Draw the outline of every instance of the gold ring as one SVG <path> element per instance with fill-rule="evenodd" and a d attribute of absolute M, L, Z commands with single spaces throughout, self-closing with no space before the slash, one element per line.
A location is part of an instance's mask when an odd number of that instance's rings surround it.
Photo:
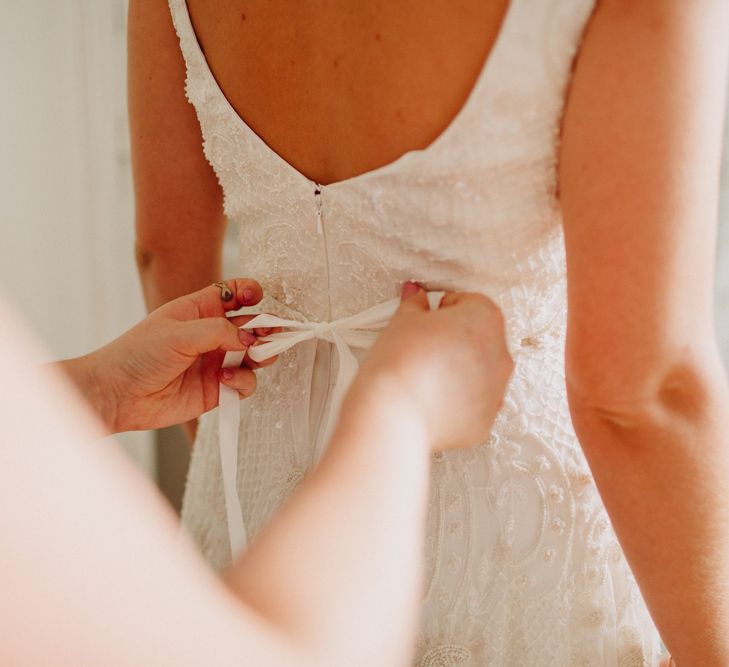
<path fill-rule="evenodd" d="M 221 292 L 221 299 L 225 302 L 230 301 L 233 297 L 233 292 L 225 281 L 219 281 L 214 283 L 214 286 L 220 288 Z"/>

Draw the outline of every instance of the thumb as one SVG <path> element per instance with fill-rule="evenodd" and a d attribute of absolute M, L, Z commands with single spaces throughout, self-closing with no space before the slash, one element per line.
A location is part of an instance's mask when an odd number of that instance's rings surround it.
<path fill-rule="evenodd" d="M 401 308 L 403 307 L 414 308 L 420 310 L 429 310 L 429 305 L 427 296 L 425 290 L 420 286 L 413 282 L 406 282 L 403 286 L 401 297 Z"/>
<path fill-rule="evenodd" d="M 174 335 L 170 338 L 170 346 L 180 353 L 188 355 L 195 355 L 200 354 L 218 349 L 243 351 L 255 340 L 255 336 L 238 328 L 224 317 L 210 317 L 184 322 L 177 324 Z"/>

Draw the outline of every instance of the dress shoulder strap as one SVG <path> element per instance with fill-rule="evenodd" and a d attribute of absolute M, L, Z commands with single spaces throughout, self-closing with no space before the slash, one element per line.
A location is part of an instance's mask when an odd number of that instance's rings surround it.
<path fill-rule="evenodd" d="M 210 88 L 210 79 L 212 75 L 193 28 L 186 0 L 169 0 L 169 6 L 173 23 L 180 43 L 181 50 L 186 66 L 186 95 L 196 108 L 205 97 Z"/>

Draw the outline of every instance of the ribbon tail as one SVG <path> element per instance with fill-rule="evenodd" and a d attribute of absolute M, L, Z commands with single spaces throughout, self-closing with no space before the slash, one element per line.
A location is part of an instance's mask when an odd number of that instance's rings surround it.
<path fill-rule="evenodd" d="M 221 383 L 219 387 L 219 408 L 218 412 L 220 457 L 221 461 L 223 486 L 232 559 L 236 558 L 245 548 L 247 540 L 241 505 L 237 490 L 238 444 L 238 439 L 240 416 L 240 399 L 238 392 Z M 224 359 L 223 367 L 238 367 L 242 362 L 245 352 L 227 352 Z"/>
<path fill-rule="evenodd" d="M 242 507 L 237 489 L 238 443 L 240 416 L 240 397 L 236 391 L 220 383 L 219 388 L 219 407 L 218 411 L 219 441 L 223 488 L 226 510 L 231 556 L 234 560 L 245 549 L 247 542 L 247 535 L 242 513 Z M 295 333 L 284 332 L 267 337 L 268 341 L 264 345 L 248 348 L 248 354 L 255 361 L 262 361 L 275 355 L 310 337 L 311 331 L 306 330 Z M 285 326 L 287 321 L 264 314 L 252 320 L 245 326 Z M 237 367 L 241 365 L 246 352 L 226 352 L 222 367 Z"/>
<path fill-rule="evenodd" d="M 341 335 L 335 331 L 333 336 L 338 355 L 338 373 L 330 399 L 324 428 L 318 433 L 316 442 L 314 444 L 314 462 L 318 463 L 336 427 L 344 398 L 358 371 L 359 367 L 358 361 Z"/>

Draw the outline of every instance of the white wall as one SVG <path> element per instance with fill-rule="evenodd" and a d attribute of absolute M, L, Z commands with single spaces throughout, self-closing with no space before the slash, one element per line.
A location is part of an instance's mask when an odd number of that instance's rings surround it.
<path fill-rule="evenodd" d="M 125 0 L 3 0 L 0 4 L 0 79 L 3 85 L 3 101 L 0 107 L 0 212 L 2 227 L 0 251 L 0 287 L 14 299 L 49 347 L 49 356 L 64 357 L 79 355 L 114 337 L 144 315 L 134 264 L 132 199 L 126 119 L 125 66 Z M 155 469 L 151 435 L 130 433 L 122 439 L 128 451 L 152 474 Z"/>

